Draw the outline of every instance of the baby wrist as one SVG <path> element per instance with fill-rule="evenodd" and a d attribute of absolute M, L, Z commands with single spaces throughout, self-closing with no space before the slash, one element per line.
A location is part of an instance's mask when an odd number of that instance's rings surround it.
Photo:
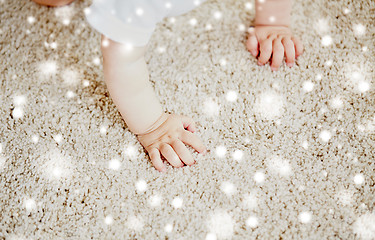
<path fill-rule="evenodd" d="M 168 113 L 162 112 L 161 114 L 155 122 L 145 130 L 146 131 L 135 133 L 137 132 L 132 132 L 136 135 L 139 136 L 147 134 L 153 131 L 163 124 L 168 118 Z"/>
<path fill-rule="evenodd" d="M 292 4 L 292 0 L 256 0 L 256 11 L 255 26 L 281 26 L 290 27 L 290 20 L 291 16 L 290 15 Z"/>

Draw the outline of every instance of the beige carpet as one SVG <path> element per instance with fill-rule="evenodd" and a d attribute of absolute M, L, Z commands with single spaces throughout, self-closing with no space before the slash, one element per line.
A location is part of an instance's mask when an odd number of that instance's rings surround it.
<path fill-rule="evenodd" d="M 168 173 L 164 175 L 155 170 L 142 146 L 127 128 L 109 96 L 103 79 L 99 41 L 101 35 L 89 27 L 82 12 L 91 2 L 79 0 L 67 7 L 57 9 L 38 6 L 30 1 L 0 0 L 1 103 L 0 110 L 0 239 L 270 239 L 375 239 L 375 161 L 375 150 L 374 1 L 296 1 L 293 7 L 293 30 L 304 42 L 306 52 L 297 60 L 297 66 L 290 69 L 283 64 L 280 71 L 272 73 L 269 66 L 261 67 L 245 48 L 246 30 L 254 18 L 254 3 L 241 0 L 208 1 L 189 13 L 160 23 L 151 40 L 147 58 L 152 82 L 161 101 L 167 111 L 192 117 L 198 124 L 198 134 L 211 152 L 202 158 L 189 147 L 197 163 L 191 167 L 173 168 L 168 164 Z"/>

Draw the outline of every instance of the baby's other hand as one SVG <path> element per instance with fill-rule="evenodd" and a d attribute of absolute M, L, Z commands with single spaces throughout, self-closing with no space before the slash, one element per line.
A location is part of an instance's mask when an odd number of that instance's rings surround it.
<path fill-rule="evenodd" d="M 271 58 L 271 70 L 277 70 L 281 64 L 285 54 L 287 66 L 292 67 L 294 64 L 296 58 L 303 53 L 303 45 L 301 41 L 297 38 L 292 35 L 291 31 L 288 27 L 284 26 L 257 26 L 250 29 L 250 31 L 246 45 L 247 49 L 250 51 L 253 56 L 257 57 L 259 53 L 258 64 L 261 65 L 265 65 Z"/>
<path fill-rule="evenodd" d="M 162 162 L 160 152 L 170 164 L 175 167 L 183 167 L 185 162 L 186 165 L 191 165 L 195 163 L 189 151 L 184 143 L 188 144 L 199 152 L 204 154 L 207 150 L 199 138 L 193 134 L 196 130 L 194 120 L 185 116 L 166 113 L 162 113 L 168 115 L 167 120 L 162 123 L 158 128 L 149 133 L 136 135 L 138 139 L 148 153 L 155 168 L 161 172 L 165 172 L 166 168 Z"/>

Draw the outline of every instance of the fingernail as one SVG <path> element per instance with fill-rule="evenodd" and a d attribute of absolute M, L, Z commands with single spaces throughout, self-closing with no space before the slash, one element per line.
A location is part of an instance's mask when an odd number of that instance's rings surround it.
<path fill-rule="evenodd" d="M 291 63 L 287 63 L 288 68 L 289 67 L 291 67 L 295 64 Z"/>
<path fill-rule="evenodd" d="M 257 65 L 258 64 L 259 65 L 263 65 L 258 61 Z"/>
<path fill-rule="evenodd" d="M 163 173 L 167 172 L 167 169 L 163 168 L 162 171 Z"/>
<path fill-rule="evenodd" d="M 278 70 L 277 69 L 276 67 L 272 67 L 271 65 L 271 70 L 274 71 Z"/>

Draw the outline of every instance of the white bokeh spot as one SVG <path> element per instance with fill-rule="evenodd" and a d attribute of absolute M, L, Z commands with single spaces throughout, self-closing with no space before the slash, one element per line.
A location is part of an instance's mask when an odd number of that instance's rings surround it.
<path fill-rule="evenodd" d="M 329 141 L 331 137 L 331 133 L 327 130 L 322 130 L 324 131 L 320 132 L 319 137 L 323 142 L 327 142 Z"/>
<path fill-rule="evenodd" d="M 110 160 L 108 164 L 108 168 L 114 170 L 119 170 L 121 166 L 121 162 L 117 159 L 116 158 L 111 160 Z"/>
<path fill-rule="evenodd" d="M 333 40 L 331 36 L 327 35 L 326 35 L 324 36 L 323 36 L 321 40 L 321 44 L 324 46 L 328 46 L 332 44 L 333 42 Z"/>
<path fill-rule="evenodd" d="M 214 234 L 220 239 L 226 239 L 232 237 L 232 236 L 234 232 L 234 222 L 231 216 L 224 210 L 219 209 L 212 213 L 210 215 L 206 223 L 209 230 L 209 232 Z"/>
<path fill-rule="evenodd" d="M 183 199 L 179 197 L 175 197 L 172 201 L 172 203 L 173 207 L 177 209 L 177 208 L 181 208 L 183 203 Z"/>
<path fill-rule="evenodd" d="M 234 194 L 237 191 L 235 185 L 233 183 L 226 181 L 225 181 L 221 184 L 220 188 L 222 192 L 223 191 L 226 195 L 230 196 Z"/>
<path fill-rule="evenodd" d="M 303 211 L 305 212 L 300 213 L 299 216 L 299 221 L 302 223 L 309 223 L 311 221 L 312 217 L 312 216 L 311 212 Z"/>
<path fill-rule="evenodd" d="M 354 223 L 352 224 L 352 228 L 353 232 L 363 240 L 371 240 L 375 239 L 375 214 L 373 211 L 372 213 L 368 212 L 358 217 Z"/>
<path fill-rule="evenodd" d="M 143 192 L 147 190 L 147 184 L 145 180 L 141 179 L 137 181 L 136 184 L 136 188 L 138 192 Z"/>
<path fill-rule="evenodd" d="M 253 107 L 255 112 L 255 113 L 259 114 L 262 118 L 269 120 L 272 120 L 282 115 L 284 110 L 284 101 L 282 96 L 274 92 L 269 91 L 263 93 L 258 96 L 256 101 Z"/>
<path fill-rule="evenodd" d="M 259 171 L 254 174 L 254 179 L 257 183 L 261 183 L 264 182 L 265 178 L 265 174 L 261 171 Z"/>
<path fill-rule="evenodd" d="M 222 145 L 218 146 L 217 146 L 215 150 L 215 153 L 217 157 L 221 158 L 225 156 L 227 151 L 226 147 Z"/>

